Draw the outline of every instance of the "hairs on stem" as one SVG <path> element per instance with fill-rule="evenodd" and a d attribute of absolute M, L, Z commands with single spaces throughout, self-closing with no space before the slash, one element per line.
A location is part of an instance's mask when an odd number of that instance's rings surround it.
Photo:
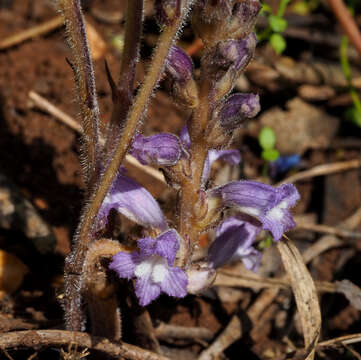
<path fill-rule="evenodd" d="M 76 94 L 80 109 L 83 131 L 83 144 L 81 152 L 81 161 L 86 187 L 89 193 L 90 188 L 93 186 L 99 171 L 97 167 L 99 163 L 99 110 L 96 94 L 96 90 L 92 60 L 86 35 L 86 31 L 84 19 L 81 9 L 80 0 L 59 0 L 59 7 L 62 13 L 66 27 L 68 42 L 73 53 L 72 66 L 74 73 L 76 88 Z"/>

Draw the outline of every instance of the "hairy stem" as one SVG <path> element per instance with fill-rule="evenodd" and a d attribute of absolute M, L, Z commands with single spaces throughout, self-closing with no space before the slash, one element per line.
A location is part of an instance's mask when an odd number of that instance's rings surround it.
<path fill-rule="evenodd" d="M 96 94 L 96 90 L 92 60 L 87 39 L 84 18 L 81 11 L 80 0 L 59 0 L 59 6 L 62 12 L 67 32 L 69 45 L 72 50 L 73 60 L 72 66 L 74 73 L 78 100 L 82 120 L 83 134 L 83 144 L 81 154 L 81 161 L 86 187 L 88 193 L 94 184 L 98 171 L 97 167 L 99 163 L 98 157 L 100 153 L 98 148 L 99 146 L 99 109 Z"/>
<path fill-rule="evenodd" d="M 207 80 L 201 83 L 199 95 L 199 104 L 195 110 L 189 125 L 189 130 L 191 141 L 190 156 L 191 154 L 191 176 L 188 178 L 184 178 L 180 200 L 178 230 L 182 238 L 186 240 L 181 244 L 177 260 L 177 265 L 183 267 L 187 266 L 187 261 L 191 255 L 192 249 L 198 240 L 199 231 L 197 226 L 198 218 L 195 212 L 196 204 L 200 201 L 198 190 L 202 188 L 201 180 L 205 162 L 209 148 L 208 144 L 204 140 L 204 134 L 208 121 L 210 109 L 209 94 L 210 86 Z"/>
<path fill-rule="evenodd" d="M 66 258 L 65 275 L 65 300 L 64 304 L 66 315 L 66 323 L 67 329 L 74 330 L 80 330 L 84 326 L 81 296 L 80 291 L 82 284 L 81 277 L 86 251 L 89 244 L 93 239 L 94 226 L 99 209 L 116 175 L 129 147 L 140 120 L 144 114 L 153 90 L 157 83 L 163 70 L 164 63 L 168 55 L 169 50 L 186 15 L 186 11 L 184 8 L 180 15 L 172 24 L 165 28 L 160 37 L 159 42 L 154 55 L 154 59 L 132 108 L 128 116 L 118 145 L 115 152 L 100 181 L 99 185 L 92 196 L 89 203 L 85 206 L 78 229 L 74 238 L 74 248 L 71 254 Z M 192 0 L 188 0 L 188 6 Z"/>
<path fill-rule="evenodd" d="M 140 45 L 142 30 L 143 10 L 144 0 L 127 0 L 127 10 L 124 45 L 120 70 L 119 80 L 117 86 L 112 87 L 112 94 L 114 107 L 112 113 L 105 146 L 105 152 L 108 156 L 111 155 L 118 140 L 121 132 L 121 128 L 125 120 L 133 99 L 133 90 L 136 71 L 136 67 Z"/>

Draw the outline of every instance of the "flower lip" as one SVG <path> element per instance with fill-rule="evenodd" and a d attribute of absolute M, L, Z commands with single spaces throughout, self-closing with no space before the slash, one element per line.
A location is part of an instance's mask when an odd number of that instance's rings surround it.
<path fill-rule="evenodd" d="M 223 207 L 232 207 L 243 213 L 257 218 L 262 224 L 263 229 L 271 232 L 276 242 L 280 239 L 285 232 L 296 226 L 289 209 L 295 205 L 299 198 L 299 193 L 293 184 L 284 184 L 277 188 L 270 185 L 264 184 L 254 181 L 235 181 L 211 190 L 208 193 L 209 197 L 216 197 L 220 199 Z"/>
<path fill-rule="evenodd" d="M 183 297 L 187 294 L 187 276 L 182 269 L 173 266 L 176 255 L 179 248 L 180 236 L 174 229 L 169 229 L 161 234 L 156 238 L 149 237 L 138 240 L 139 253 L 135 252 L 130 253 L 124 252 L 119 252 L 114 256 L 109 268 L 117 272 L 119 277 L 129 279 L 136 276 L 136 294 L 139 300 L 140 305 L 145 306 L 159 296 L 162 291 L 170 296 Z"/>
<path fill-rule="evenodd" d="M 252 271 L 256 271 L 260 262 L 261 254 L 252 246 L 260 230 L 259 227 L 245 221 L 239 217 L 229 217 L 220 225 L 218 227 L 216 231 L 216 238 L 210 247 L 208 257 L 210 262 L 213 266 L 216 269 L 234 260 L 242 260 L 246 267 Z"/>
<path fill-rule="evenodd" d="M 157 202 L 147 190 L 136 182 L 125 175 L 121 169 L 118 173 L 108 193 L 105 198 L 98 214 L 98 226 L 103 226 L 106 224 L 108 215 L 111 209 L 114 209 L 135 222 L 146 227 L 154 227 L 163 230 L 167 229 L 167 225 L 166 220 Z"/>

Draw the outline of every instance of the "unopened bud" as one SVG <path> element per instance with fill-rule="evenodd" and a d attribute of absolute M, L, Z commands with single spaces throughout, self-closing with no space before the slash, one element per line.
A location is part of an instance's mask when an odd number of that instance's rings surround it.
<path fill-rule="evenodd" d="M 193 294 L 197 294 L 210 287 L 214 281 L 216 277 L 216 273 L 215 269 L 205 262 L 200 263 L 192 264 L 187 271 L 188 283 L 187 288 L 187 292 Z"/>
<path fill-rule="evenodd" d="M 176 46 L 172 46 L 169 55 L 167 59 L 165 71 L 172 77 L 172 82 L 173 94 L 176 100 L 182 104 L 192 108 L 198 106 L 198 88 L 196 83 L 193 78 L 193 63 L 191 58 L 180 48 Z"/>
<path fill-rule="evenodd" d="M 231 131 L 237 128 L 242 124 L 245 119 L 255 117 L 260 110 L 259 96 L 256 94 L 242 94 L 238 93 L 233 95 L 228 98 L 220 108 L 217 114 L 218 120 L 222 128 L 226 130 Z"/>
<path fill-rule="evenodd" d="M 157 21 L 158 21 L 160 25 L 170 25 L 176 18 L 180 16 L 181 8 L 182 4 L 182 0 L 156 0 L 155 3 L 156 15 Z"/>
<path fill-rule="evenodd" d="M 232 14 L 232 0 L 200 0 L 193 10 L 192 26 L 197 36 L 201 38 L 207 47 L 214 45 L 220 40 L 226 38 L 226 30 Z"/>
<path fill-rule="evenodd" d="M 202 70 L 201 81 L 209 81 L 213 82 L 212 87 L 212 100 L 217 101 L 223 97 L 232 90 L 239 76 L 251 60 L 253 56 L 257 40 L 255 34 L 252 33 L 242 40 L 228 40 L 220 42 L 206 54 L 202 60 Z"/>
<path fill-rule="evenodd" d="M 247 1 L 237 2 L 235 5 L 233 11 L 232 19 L 229 25 L 229 32 L 233 39 L 234 38 L 240 39 L 246 36 L 252 31 L 257 19 L 257 16 L 261 8 L 260 0 L 245 0 Z"/>

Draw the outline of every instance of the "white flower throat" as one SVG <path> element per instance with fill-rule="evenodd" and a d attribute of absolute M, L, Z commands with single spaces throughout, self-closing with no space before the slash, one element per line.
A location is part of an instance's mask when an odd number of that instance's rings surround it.
<path fill-rule="evenodd" d="M 162 283 L 169 271 L 168 266 L 167 260 L 165 258 L 158 255 L 154 255 L 139 263 L 135 268 L 135 276 L 141 278 L 146 277 L 150 277 L 156 283 Z"/>

